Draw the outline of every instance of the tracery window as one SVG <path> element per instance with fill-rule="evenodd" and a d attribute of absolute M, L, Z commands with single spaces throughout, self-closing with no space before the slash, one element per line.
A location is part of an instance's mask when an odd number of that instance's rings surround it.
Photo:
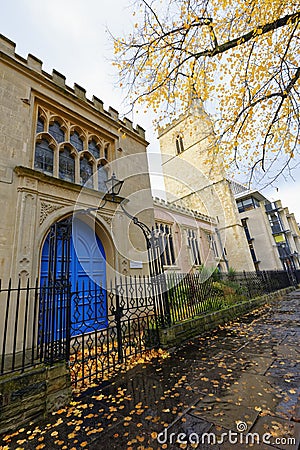
<path fill-rule="evenodd" d="M 89 160 L 87 155 L 86 156 L 85 154 L 80 162 L 80 183 L 81 185 L 85 185 L 87 187 L 93 188 L 93 178 L 92 180 L 93 172 L 93 166 L 91 162 Z"/>
<path fill-rule="evenodd" d="M 56 121 L 49 125 L 49 134 L 59 143 L 64 142 L 65 138 L 65 134 L 59 123 L 59 122 Z"/>
<path fill-rule="evenodd" d="M 42 139 L 36 143 L 35 156 L 34 167 L 39 170 L 49 175 L 53 175 L 54 156 L 53 151 L 49 144 L 48 140 L 44 139 Z"/>
<path fill-rule="evenodd" d="M 163 265 L 175 265 L 175 256 L 174 245 L 173 241 L 171 225 L 162 223 L 155 223 L 156 230 L 156 234 L 158 237 L 161 257 Z"/>
<path fill-rule="evenodd" d="M 187 243 L 190 250 L 192 262 L 195 265 L 201 265 L 201 261 L 199 247 L 196 231 L 193 229 L 188 229 L 187 232 Z"/>
<path fill-rule="evenodd" d="M 36 132 L 39 133 L 44 131 L 44 119 L 40 116 L 39 115 L 37 122 Z"/>
<path fill-rule="evenodd" d="M 70 138 L 70 142 L 73 146 L 78 152 L 83 151 L 84 147 L 83 142 L 78 132 L 76 131 L 75 131 L 71 134 Z"/>
<path fill-rule="evenodd" d="M 80 125 L 74 123 L 68 118 L 61 117 L 44 107 L 40 106 L 36 124 L 36 141 L 34 159 L 34 168 L 48 175 L 53 176 L 74 183 L 79 184 L 105 192 L 106 188 L 105 182 L 108 177 L 108 173 L 105 167 L 109 159 L 109 150 L 112 142 L 107 140 L 101 135 L 94 134 L 93 128 L 85 129 Z"/>
<path fill-rule="evenodd" d="M 66 181 L 75 182 L 75 162 L 74 158 L 71 153 L 71 152 L 72 151 L 65 147 L 59 154 L 59 178 L 66 180 Z"/>
<path fill-rule="evenodd" d="M 104 183 L 107 181 L 108 177 L 107 171 L 104 166 L 101 166 L 101 164 L 98 168 L 98 190 L 102 192 L 106 192 L 107 188 L 106 184 Z"/>
<path fill-rule="evenodd" d="M 88 149 L 91 154 L 97 159 L 100 157 L 100 152 L 97 143 L 96 144 L 95 140 L 91 140 L 88 145 Z"/>

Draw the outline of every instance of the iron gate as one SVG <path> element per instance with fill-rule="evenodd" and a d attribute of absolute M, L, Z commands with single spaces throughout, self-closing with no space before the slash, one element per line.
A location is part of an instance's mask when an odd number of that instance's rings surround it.
<path fill-rule="evenodd" d="M 85 290 L 78 290 L 71 294 L 75 312 L 71 321 L 68 348 L 71 377 L 74 387 L 84 386 L 93 382 L 107 380 L 121 368 L 127 366 L 147 349 L 157 347 L 159 343 L 156 308 L 150 277 L 131 277 L 117 279 L 108 290 L 98 285 L 91 291 L 91 286 L 86 286 Z M 80 306 L 83 297 L 95 296 L 100 307 L 104 298 L 107 298 L 107 314 L 106 319 L 108 326 L 104 328 L 98 326 L 104 318 L 97 314 L 98 309 L 90 310 L 86 316 L 80 312 Z M 84 318 L 88 317 L 88 324 Z M 92 311 L 96 312 L 94 317 Z"/>
<path fill-rule="evenodd" d="M 40 359 L 51 362 L 64 358 L 69 362 L 73 385 L 90 383 L 110 377 L 119 367 L 127 364 L 147 347 L 153 347 L 158 344 L 157 320 L 152 283 L 149 278 L 120 278 L 107 286 L 105 275 L 105 252 L 101 242 L 93 230 L 77 216 L 62 220 L 52 225 L 43 245 L 41 271 L 41 289 L 39 313 L 39 337 Z M 147 251 L 153 250 L 152 238 Z"/>

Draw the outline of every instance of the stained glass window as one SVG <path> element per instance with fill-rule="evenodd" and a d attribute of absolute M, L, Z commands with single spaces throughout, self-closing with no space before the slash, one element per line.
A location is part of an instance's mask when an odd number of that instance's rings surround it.
<path fill-rule="evenodd" d="M 60 125 L 56 120 L 53 124 L 49 125 L 49 134 L 59 143 L 64 142 L 65 138 L 65 134 Z"/>
<path fill-rule="evenodd" d="M 93 140 L 92 139 L 89 143 L 88 148 L 89 152 L 97 159 L 100 157 L 100 152 L 98 147 L 95 141 Z"/>
<path fill-rule="evenodd" d="M 59 178 L 66 180 L 66 181 L 75 182 L 75 162 L 74 158 L 71 154 L 70 150 L 66 148 L 65 147 L 63 151 L 59 153 Z"/>
<path fill-rule="evenodd" d="M 71 135 L 70 139 L 70 143 L 74 146 L 73 147 L 77 149 L 77 151 L 82 151 L 83 149 L 83 142 L 81 138 L 80 137 L 79 133 L 76 131 Z"/>
<path fill-rule="evenodd" d="M 92 164 L 88 161 L 88 159 L 86 155 L 84 155 L 84 156 L 80 162 L 80 184 L 87 186 L 85 187 L 93 188 L 93 177 L 92 179 L 93 173 L 93 168 Z"/>
<path fill-rule="evenodd" d="M 35 152 L 35 161 L 34 165 L 35 169 L 39 170 L 47 174 L 52 175 L 53 175 L 53 162 L 54 158 L 52 149 L 49 146 L 49 142 L 45 139 L 40 140 L 42 141 L 37 142 Z"/>

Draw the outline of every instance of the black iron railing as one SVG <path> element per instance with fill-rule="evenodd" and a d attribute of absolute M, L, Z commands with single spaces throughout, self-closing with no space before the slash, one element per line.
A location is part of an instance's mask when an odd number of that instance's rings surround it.
<path fill-rule="evenodd" d="M 42 362 L 52 362 L 67 358 L 67 343 L 66 338 L 68 323 L 66 319 L 68 315 L 68 300 L 69 292 L 67 286 L 39 286 L 38 281 L 32 286 L 29 280 L 22 287 L 20 279 L 16 288 L 12 287 L 11 279 L 5 288 L 0 281 L 0 374 L 26 369 Z"/>
<path fill-rule="evenodd" d="M 233 287 L 238 286 L 242 291 L 244 296 L 245 296 L 249 299 L 279 290 L 287 287 L 293 284 L 293 281 L 288 272 L 284 271 L 261 271 L 259 272 L 242 272 L 222 274 L 220 277 L 220 281 L 228 284 L 232 283 Z"/>
<path fill-rule="evenodd" d="M 11 280 L 5 287 L 0 286 L 0 368 L 0 375 L 26 369 L 42 363 L 52 364 L 56 361 L 66 360 L 70 367 L 73 384 L 90 382 L 94 379 L 105 379 L 112 375 L 121 364 L 126 365 L 130 359 L 139 355 L 146 349 L 158 347 L 158 322 L 157 305 L 154 285 L 149 277 L 121 277 L 111 282 L 109 288 L 90 284 L 77 286 L 72 293 L 68 283 L 59 283 L 49 286 L 39 286 L 38 281 L 31 287 L 29 279 L 24 287 L 19 280 L 17 288 L 13 288 Z"/>
<path fill-rule="evenodd" d="M 204 277 L 201 273 L 187 274 L 175 273 L 166 275 L 167 295 L 171 321 L 172 324 L 203 314 L 208 311 L 216 310 L 221 308 L 224 297 L 223 293 L 216 288 L 215 283 L 212 277 Z"/>
<path fill-rule="evenodd" d="M 169 317 L 168 323 L 162 323 L 162 326 L 166 326 L 207 313 L 211 311 L 215 311 L 240 302 L 282 289 L 296 283 L 296 279 L 294 274 L 282 271 L 243 272 L 221 273 L 215 272 L 212 274 L 205 270 L 198 273 L 186 274 L 176 273 L 164 275 L 166 290 L 164 303 L 161 303 L 161 307 L 167 304 L 167 309 L 163 310 L 164 317 Z"/>
<path fill-rule="evenodd" d="M 207 273 L 203 271 L 195 274 L 161 274 L 155 278 L 145 277 L 122 277 L 111 282 L 109 287 L 84 285 L 78 286 L 72 293 L 69 285 L 65 283 L 42 287 L 36 282 L 32 286 L 28 280 L 25 286 L 19 281 L 17 287 L 13 287 L 11 281 L 5 286 L 0 285 L 0 375 L 23 370 L 39 364 L 64 360 L 68 362 L 74 386 L 110 378 L 121 367 L 128 364 L 146 350 L 159 346 L 159 328 L 166 328 L 181 321 L 221 309 L 233 304 L 287 287 L 296 282 L 296 277 L 284 271 L 228 273 Z M 298 282 L 300 277 L 297 272 Z"/>

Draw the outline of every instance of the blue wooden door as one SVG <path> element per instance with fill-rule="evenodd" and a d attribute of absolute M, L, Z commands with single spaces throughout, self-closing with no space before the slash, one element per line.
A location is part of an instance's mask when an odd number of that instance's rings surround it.
<path fill-rule="evenodd" d="M 73 220 L 68 219 L 53 225 L 43 245 L 41 264 L 41 286 L 51 286 L 46 289 L 42 299 L 43 305 L 42 322 L 44 341 L 58 340 L 64 337 L 66 332 L 66 312 L 67 296 L 71 292 L 71 318 L 70 330 L 72 336 L 100 329 L 107 325 L 106 278 L 106 260 L 104 248 L 100 240 L 93 230 L 85 223 L 77 218 Z"/>
<path fill-rule="evenodd" d="M 71 246 L 71 254 L 70 277 L 73 294 L 71 304 L 71 335 L 97 330 L 107 326 L 106 278 L 106 260 L 104 248 L 99 238 L 91 228 L 85 223 L 76 218 L 73 222 L 73 230 Z"/>

